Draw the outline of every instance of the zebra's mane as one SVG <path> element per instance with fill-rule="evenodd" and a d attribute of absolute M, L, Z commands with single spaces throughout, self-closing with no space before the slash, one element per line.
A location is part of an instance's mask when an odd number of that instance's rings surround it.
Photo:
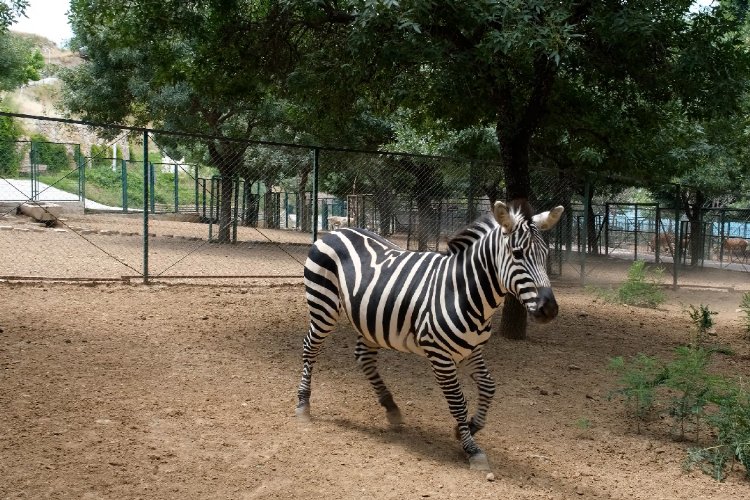
<path fill-rule="evenodd" d="M 446 254 L 454 254 L 462 251 L 467 248 L 487 234 L 499 225 L 492 213 L 487 213 L 477 219 L 472 223 L 449 239 L 447 243 L 448 249 Z M 532 221 L 533 209 L 526 200 L 512 201 L 508 206 L 510 215 L 515 218 L 517 224 L 521 224 L 525 221 Z"/>
<path fill-rule="evenodd" d="M 493 229 L 499 225 L 492 214 L 485 214 L 456 234 L 449 239 L 447 243 L 448 248 L 447 253 L 452 254 L 459 253 L 480 239 L 487 234 Z"/>

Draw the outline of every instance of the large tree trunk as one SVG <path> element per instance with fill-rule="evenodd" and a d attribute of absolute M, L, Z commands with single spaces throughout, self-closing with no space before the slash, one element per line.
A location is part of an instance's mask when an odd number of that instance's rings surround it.
<path fill-rule="evenodd" d="M 238 188 L 237 173 L 241 168 L 241 160 L 247 146 L 240 144 L 217 143 L 212 141 L 208 143 L 210 163 L 219 170 L 220 177 L 219 212 L 219 227 L 216 242 L 221 243 L 231 243 L 232 209 L 234 190 Z"/>
<path fill-rule="evenodd" d="M 217 243 L 231 243 L 232 212 L 232 203 L 234 183 L 230 173 L 226 173 L 222 172 L 220 186 L 220 195 L 219 226 L 217 238 Z"/>
<path fill-rule="evenodd" d="M 525 139 L 517 135 L 511 136 L 507 133 L 507 129 L 498 127 L 497 135 L 500 142 L 506 188 L 506 196 L 508 201 L 527 199 L 531 196 L 531 185 L 529 171 L 529 138 Z M 508 293 L 505 297 L 501 320 L 496 328 L 499 334 L 506 338 L 516 340 L 526 340 L 527 314 L 526 309 L 515 296 Z"/>
<path fill-rule="evenodd" d="M 596 220 L 592 202 L 594 195 L 594 186 L 591 182 L 588 196 L 587 231 L 587 241 L 586 243 L 589 255 L 599 255 L 599 249 L 598 242 L 599 236 L 597 230 Z"/>
<path fill-rule="evenodd" d="M 310 208 L 308 205 L 306 189 L 309 177 L 312 170 L 312 165 L 305 163 L 299 174 L 300 175 L 298 187 L 298 212 L 297 217 L 299 230 L 303 232 L 310 232 L 312 229 L 311 221 L 312 221 Z"/>
<path fill-rule="evenodd" d="M 689 221 L 690 227 L 690 240 L 689 244 L 690 250 L 690 267 L 697 267 L 702 257 L 702 244 L 703 240 L 702 235 L 701 210 L 705 202 L 705 194 L 698 189 L 695 194 L 695 199 L 694 203 L 690 203 L 690 198 L 688 195 L 684 196 L 683 201 L 684 209 Z M 684 244 L 681 251 L 686 251 Z M 684 241 L 684 235 L 681 235 Z"/>

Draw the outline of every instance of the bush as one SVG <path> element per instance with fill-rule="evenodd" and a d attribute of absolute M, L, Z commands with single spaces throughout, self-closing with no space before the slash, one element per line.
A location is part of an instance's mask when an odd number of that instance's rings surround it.
<path fill-rule="evenodd" d="M 665 386 L 675 390 L 677 395 L 672 398 L 670 408 L 670 415 L 675 418 L 676 424 L 679 428 L 679 436 L 681 440 L 685 437 L 685 427 L 687 423 L 694 423 L 696 441 L 700 438 L 700 426 L 713 392 L 719 385 L 721 379 L 710 375 L 706 370 L 713 352 L 699 347 L 683 347 L 677 347 L 675 360 L 668 364 L 666 369 Z"/>
<path fill-rule="evenodd" d="M 626 281 L 617 289 L 617 297 L 619 302 L 630 305 L 636 306 L 655 307 L 664 302 L 666 298 L 660 287 L 663 271 L 661 268 L 657 268 L 653 271 L 649 273 L 646 267 L 645 261 L 637 260 L 629 268 Z"/>
<path fill-rule="evenodd" d="M 619 374 L 619 381 L 622 386 L 613 393 L 623 395 L 631 415 L 636 417 L 637 432 L 640 433 L 640 421 L 644 420 L 653 408 L 657 387 L 664 383 L 666 373 L 663 363 L 655 357 L 650 357 L 643 354 L 639 354 L 627 361 L 622 357 L 617 357 L 610 360 L 609 369 Z"/>
<path fill-rule="evenodd" d="M 17 177 L 19 172 L 23 154 L 20 141 L 21 135 L 21 130 L 12 117 L 6 116 L 0 116 L 0 175 L 7 177 Z"/>
<path fill-rule="evenodd" d="M 640 432 L 640 422 L 660 403 L 667 407 L 681 438 L 686 438 L 686 425 L 692 424 L 695 430 L 694 441 L 699 443 L 701 439 L 701 426 L 703 422 L 711 431 L 703 433 L 703 439 L 710 435 L 713 441 L 688 449 L 685 464 L 687 469 L 697 466 L 718 480 L 723 480 L 728 467 L 738 462 L 744 466 L 746 475 L 750 478 L 750 395 L 743 384 L 723 376 L 710 374 L 708 370 L 712 354 L 716 351 L 694 346 L 677 348 L 674 360 L 666 364 L 657 358 L 639 354 L 628 361 L 621 357 L 613 358 L 609 367 L 618 373 L 620 387 L 613 393 L 623 395 L 630 414 L 636 418 L 638 432 Z"/>
<path fill-rule="evenodd" d="M 745 317 L 743 319 L 745 330 L 746 338 L 750 339 L 750 292 L 744 292 L 742 300 L 740 304 L 740 310 L 744 313 Z"/>
<path fill-rule="evenodd" d="M 32 143 L 32 160 L 37 164 L 47 165 L 49 172 L 59 172 L 71 170 L 72 161 L 67 152 L 65 145 L 49 142 L 47 138 L 41 135 L 36 134 L 31 137 Z"/>
<path fill-rule="evenodd" d="M 719 313 L 709 310 L 708 306 L 702 304 L 697 308 L 690 304 L 688 313 L 695 327 L 695 333 L 694 344 L 699 347 L 703 345 L 707 336 L 709 335 L 714 324 L 712 316 L 713 316 Z"/>
<path fill-rule="evenodd" d="M 743 385 L 731 383 L 723 390 L 712 397 L 712 402 L 717 405 L 718 409 L 714 414 L 708 416 L 707 420 L 716 434 L 715 445 L 703 448 L 697 447 L 689 449 L 685 465 L 688 469 L 696 465 L 700 465 L 703 471 L 718 480 L 725 479 L 727 464 L 732 468 L 737 461 L 744 466 L 746 476 L 750 479 L 750 396 Z"/>

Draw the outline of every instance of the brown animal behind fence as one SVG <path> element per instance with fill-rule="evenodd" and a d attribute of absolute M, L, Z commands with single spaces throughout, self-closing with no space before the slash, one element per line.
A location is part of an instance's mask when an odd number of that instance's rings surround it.
<path fill-rule="evenodd" d="M 748 241 L 742 238 L 726 238 L 722 243 L 725 255 L 729 254 L 730 263 L 734 261 L 735 256 L 739 258 L 741 262 L 747 262 L 747 251 Z"/>

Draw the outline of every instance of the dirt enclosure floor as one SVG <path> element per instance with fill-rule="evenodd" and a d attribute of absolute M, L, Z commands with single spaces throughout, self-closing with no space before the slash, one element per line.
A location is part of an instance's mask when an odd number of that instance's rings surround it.
<path fill-rule="evenodd" d="M 404 414 L 405 426 L 391 430 L 353 356 L 355 336 L 348 324 L 332 335 L 319 359 L 313 378 L 312 423 L 302 425 L 294 417 L 306 315 L 302 283 L 273 281 L 238 284 L 93 284 L 0 282 L 0 498 L 138 498 L 419 499 L 423 498 L 566 499 L 578 498 L 653 499 L 750 499 L 750 483 L 740 466 L 721 484 L 697 470 L 682 470 L 687 448 L 695 444 L 675 441 L 668 418 L 655 416 L 637 433 L 621 402 L 607 397 L 615 387 L 615 377 L 607 368 L 610 357 L 641 352 L 666 358 L 689 339 L 690 324 L 684 307 L 703 303 L 718 311 L 715 342 L 732 347 L 732 355 L 716 355 L 713 368 L 721 373 L 750 377 L 750 341 L 744 340 L 739 305 L 742 292 L 750 289 L 749 275 L 714 270 L 692 278 L 695 285 L 668 292 L 668 303 L 655 310 L 602 303 L 595 295 L 562 278 L 554 284 L 560 307 L 559 319 L 548 325 L 530 325 L 528 340 L 519 342 L 493 337 L 486 348 L 488 363 L 498 386 L 487 427 L 476 436 L 490 459 L 494 479 L 471 469 L 453 435 L 454 422 L 425 360 L 409 355 L 382 351 L 381 370 Z M 624 277 L 627 263 L 613 264 L 613 276 Z M 476 392 L 467 377 L 463 385 L 471 404 Z"/>

